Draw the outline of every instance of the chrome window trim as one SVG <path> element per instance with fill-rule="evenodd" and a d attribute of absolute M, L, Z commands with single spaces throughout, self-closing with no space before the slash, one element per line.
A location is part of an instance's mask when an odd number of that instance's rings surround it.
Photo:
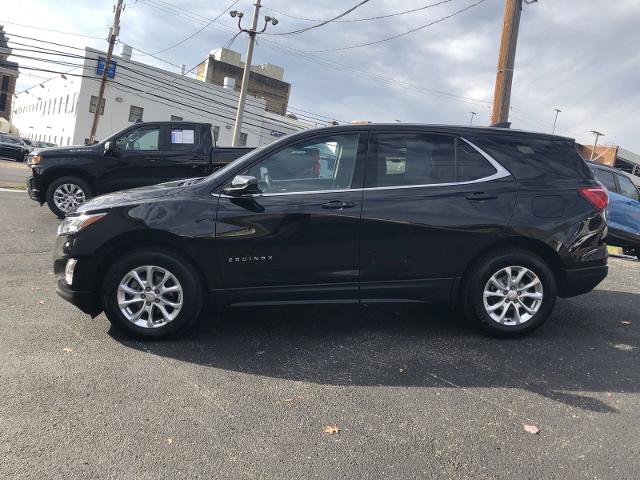
<path fill-rule="evenodd" d="M 412 185 L 385 186 L 379 187 L 368 187 L 352 189 L 342 189 L 320 190 L 290 192 L 270 193 L 265 193 L 246 195 L 241 195 L 241 197 L 265 197 L 294 195 L 317 194 L 349 192 L 374 191 L 381 190 L 393 190 L 432 187 L 442 187 L 473 184 L 486 182 L 511 176 L 510 172 L 486 152 L 470 141 L 462 137 L 457 137 L 473 148 L 479 153 L 496 169 L 496 173 L 489 176 L 469 181 L 457 182 L 439 183 Z M 221 193 L 221 198 L 239 198 L 236 196 L 228 195 Z"/>

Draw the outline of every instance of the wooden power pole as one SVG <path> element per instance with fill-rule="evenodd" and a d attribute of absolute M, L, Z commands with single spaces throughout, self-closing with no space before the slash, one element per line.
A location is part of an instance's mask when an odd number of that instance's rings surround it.
<path fill-rule="evenodd" d="M 124 0 L 118 0 L 115 9 L 114 20 L 113 25 L 110 29 L 108 41 L 109 45 L 105 61 L 104 68 L 101 79 L 96 108 L 89 137 L 91 142 L 94 142 L 104 95 L 108 73 L 112 59 L 113 51 L 116 39 L 119 33 L 120 23 L 120 16 L 123 9 L 123 4 Z"/>
<path fill-rule="evenodd" d="M 522 8 L 522 0 L 505 0 L 505 5 L 503 27 L 499 55 L 491 121 L 492 125 L 508 122 L 509 116 L 510 101 L 518 34 L 519 27 Z"/>

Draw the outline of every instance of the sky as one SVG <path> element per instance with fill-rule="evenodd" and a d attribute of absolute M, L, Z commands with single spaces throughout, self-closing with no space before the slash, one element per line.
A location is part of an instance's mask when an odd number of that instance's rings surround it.
<path fill-rule="evenodd" d="M 314 25 L 339 14 L 362 0 L 262 0 L 260 27 L 266 14 L 277 18 L 279 23 L 258 38 L 253 63 L 271 63 L 285 67 L 284 80 L 292 84 L 290 106 L 341 121 L 408 122 L 468 125 L 474 111 L 474 125 L 488 125 L 490 114 L 505 1 L 499 0 L 463 0 L 370 0 L 340 20 L 350 20 L 381 16 L 441 3 L 412 13 L 374 20 L 351 22 L 334 22 L 302 33 L 278 35 Z M 640 154 L 640 0 L 540 0 L 523 8 L 515 67 L 510 116 L 513 128 L 547 132 L 552 130 L 556 107 L 560 110 L 556 133 L 575 138 L 582 143 L 593 143 L 592 129 L 605 133 L 600 143 L 615 144 Z M 234 0 L 127 0 L 121 20 L 119 40 L 143 51 L 176 65 L 195 66 L 212 50 L 228 43 L 237 31 L 236 21 L 227 14 L 182 44 L 169 48 L 195 33 L 229 7 Z M 89 46 L 106 50 L 106 35 L 113 18 L 112 0 L 3 0 L 0 18 L 6 32 L 79 47 Z M 25 71 L 19 79 L 17 92 L 39 83 L 46 74 Z M 238 0 L 231 8 L 244 12 L 243 26 L 248 28 L 255 0 Z M 133 59 L 177 72 L 178 68 L 135 50 Z M 247 38 L 244 34 L 235 39 L 231 48 L 245 54 Z M 96 38 L 51 32 L 15 24 L 47 28 Z M 413 31 L 396 39 L 354 48 L 349 48 Z M 462 13 L 442 19 L 466 8 Z M 12 58 L 27 65 L 24 59 Z"/>

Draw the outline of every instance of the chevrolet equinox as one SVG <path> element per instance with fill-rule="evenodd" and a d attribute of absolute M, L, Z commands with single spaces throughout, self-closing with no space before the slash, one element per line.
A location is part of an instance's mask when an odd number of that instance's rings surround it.
<path fill-rule="evenodd" d="M 207 177 L 166 183 L 92 198 L 66 217 L 60 226 L 54 249 L 54 270 L 59 295 L 94 317 L 103 311 L 111 322 L 146 339 L 181 332 L 195 323 L 206 299 L 217 305 L 334 302 L 450 302 L 476 326 L 497 336 L 514 336 L 538 328 L 550 315 L 557 297 L 570 297 L 588 292 L 607 276 L 606 221 L 607 192 L 576 152 L 573 139 L 506 129 L 394 124 L 367 124 L 323 128 L 300 132 L 253 151 Z"/>

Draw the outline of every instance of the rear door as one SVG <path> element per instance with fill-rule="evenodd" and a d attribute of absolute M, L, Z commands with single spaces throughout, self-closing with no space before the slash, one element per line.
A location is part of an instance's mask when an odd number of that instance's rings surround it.
<path fill-rule="evenodd" d="M 417 131 L 397 132 L 371 133 L 366 170 L 361 229 L 361 298 L 365 300 L 375 298 L 406 298 L 420 300 L 444 300 L 448 298 L 453 279 L 460 276 L 472 255 L 484 246 L 506 234 L 516 199 L 516 183 L 506 170 L 472 144 L 454 136 Z"/>
<path fill-rule="evenodd" d="M 630 179 L 623 175 L 615 174 L 617 184 L 619 193 L 614 200 L 617 213 L 617 221 L 626 231 L 635 236 L 640 242 L 640 195 L 637 188 Z"/>
<path fill-rule="evenodd" d="M 222 282 L 229 295 L 237 295 L 229 301 L 275 299 L 302 300 L 332 298 L 350 298 L 357 302 L 358 294 L 359 224 L 360 220 L 364 155 L 366 154 L 366 132 L 351 131 L 343 134 L 321 135 L 291 144 L 258 160 L 243 174 L 259 178 L 261 193 L 236 196 L 220 193 L 217 215 L 216 238 Z"/>
<path fill-rule="evenodd" d="M 193 124 L 184 124 L 180 123 L 170 127 L 168 148 L 162 162 L 162 174 L 166 181 L 207 175 L 209 166 L 209 152 L 211 144 L 210 129 L 205 129 Z"/>

